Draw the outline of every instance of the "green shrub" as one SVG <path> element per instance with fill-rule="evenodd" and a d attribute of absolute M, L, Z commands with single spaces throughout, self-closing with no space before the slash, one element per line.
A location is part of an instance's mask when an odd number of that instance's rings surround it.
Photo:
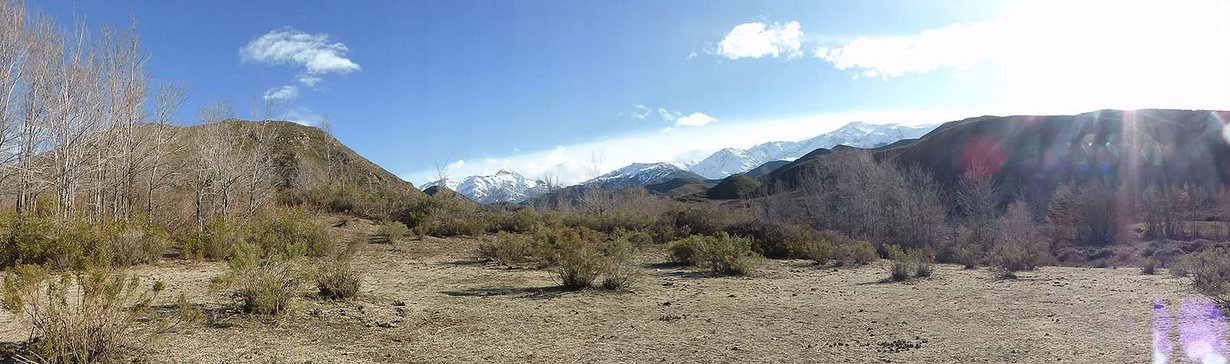
<path fill-rule="evenodd" d="M 603 258 L 582 235 L 579 231 L 571 229 L 564 231 L 553 247 L 554 267 L 553 272 L 561 286 L 570 289 L 589 288 L 602 271 Z"/>
<path fill-rule="evenodd" d="M 531 238 L 525 235 L 506 232 L 501 232 L 493 237 L 485 238 L 483 242 L 479 244 L 478 251 L 479 256 L 485 259 L 507 266 L 525 262 L 529 260 L 533 254 L 533 243 Z"/>
<path fill-rule="evenodd" d="M 802 250 L 806 250 L 805 245 L 819 238 L 808 229 L 764 220 L 750 220 L 726 226 L 723 230 L 732 235 L 745 236 L 753 238 L 755 242 L 755 250 L 768 258 L 781 259 L 806 256 Z"/>
<path fill-rule="evenodd" d="M 1182 271 L 1191 277 L 1193 286 L 1198 292 L 1207 296 L 1225 310 L 1230 310 L 1230 248 L 1216 247 L 1182 257 L 1179 262 Z"/>
<path fill-rule="evenodd" d="M 307 248 L 302 245 L 287 245 L 283 251 L 262 258 L 261 249 L 250 243 L 235 244 L 235 250 L 228 263 L 229 271 L 217 280 L 224 287 L 231 290 L 231 297 L 239 306 L 242 311 L 247 313 L 267 315 L 279 315 L 285 312 L 290 306 L 292 299 L 300 289 L 307 275 L 302 262 Z"/>
<path fill-rule="evenodd" d="M 674 207 L 665 214 L 664 220 L 671 222 L 677 232 L 677 236 L 685 236 L 690 234 L 699 235 L 713 235 L 720 231 L 727 226 L 729 218 L 725 213 L 714 206 L 707 204 L 687 204 L 682 206 Z"/>
<path fill-rule="evenodd" d="M 376 232 L 375 236 L 379 242 L 391 243 L 408 235 L 409 231 L 405 224 L 395 221 L 386 221 L 381 223 Z"/>
<path fill-rule="evenodd" d="M 864 241 L 853 241 L 839 246 L 838 247 L 841 257 L 841 262 L 843 266 L 865 265 L 874 262 L 878 259 L 875 248 L 870 242 Z"/>
<path fill-rule="evenodd" d="M 200 232 L 193 232 L 188 235 L 183 243 L 183 250 L 186 257 L 199 259 L 216 260 L 223 260 L 229 258 L 230 254 L 234 252 L 234 246 L 247 241 L 247 231 L 242 225 L 224 220 L 215 220 L 205 226 L 204 230 Z"/>
<path fill-rule="evenodd" d="M 329 237 L 324 229 L 309 218 L 307 212 L 301 209 L 277 209 L 257 218 L 258 222 L 252 225 L 249 237 L 246 241 L 255 245 L 260 249 L 261 255 L 266 256 L 278 254 L 285 255 L 289 254 L 291 249 L 304 248 L 308 256 L 321 257 L 336 253 L 338 249 L 342 248 L 340 244 Z"/>
<path fill-rule="evenodd" d="M 757 255 L 752 249 L 752 238 L 733 236 L 723 232 L 713 237 L 703 239 L 697 250 L 700 266 L 718 274 L 729 275 L 744 275 L 750 273 L 756 261 Z"/>
<path fill-rule="evenodd" d="M 157 331 L 144 330 L 137 323 L 153 316 L 149 305 L 165 287 L 159 282 L 151 288 L 144 287 L 139 279 L 101 269 L 89 269 L 72 274 L 54 275 L 44 268 L 33 265 L 21 265 L 8 270 L 4 276 L 3 306 L 18 316 L 18 320 L 30 326 L 31 340 L 23 355 L 54 363 L 77 363 L 122 362 L 130 360 Z"/>
<path fill-rule="evenodd" d="M 539 215 L 531 210 L 527 209 L 522 209 L 514 211 L 495 211 L 490 218 L 490 229 L 494 232 L 505 232 L 528 233 L 541 223 L 541 219 Z"/>
<path fill-rule="evenodd" d="M 691 236 L 686 238 L 672 242 L 668 245 L 669 257 L 670 262 L 690 266 L 695 266 L 700 265 L 699 246 L 709 238 L 704 236 Z"/>

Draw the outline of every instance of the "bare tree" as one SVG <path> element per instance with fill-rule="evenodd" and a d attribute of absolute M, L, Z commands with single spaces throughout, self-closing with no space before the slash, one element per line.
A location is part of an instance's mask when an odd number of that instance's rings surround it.
<path fill-rule="evenodd" d="M 185 92 L 181 86 L 174 84 L 165 84 L 160 87 L 156 96 L 151 137 L 151 148 L 146 189 L 146 217 L 151 219 L 154 215 L 154 196 L 157 189 L 167 184 L 175 169 L 168 165 L 168 156 L 176 152 L 178 148 L 183 146 L 183 143 L 171 144 L 170 142 L 175 139 L 180 129 L 172 125 L 174 114 L 183 104 L 186 100 Z"/>

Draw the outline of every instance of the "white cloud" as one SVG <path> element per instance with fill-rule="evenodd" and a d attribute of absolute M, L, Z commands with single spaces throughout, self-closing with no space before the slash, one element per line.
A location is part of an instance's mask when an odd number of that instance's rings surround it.
<path fill-rule="evenodd" d="M 926 73 L 942 68 L 966 69 L 977 65 L 991 58 L 1000 41 L 996 35 L 997 24 L 989 23 L 959 24 L 923 32 L 909 36 L 873 37 L 861 37 L 834 48 L 819 47 L 814 52 L 815 56 L 833 64 L 838 70 L 852 70 L 859 76 L 889 78 L 902 76 L 909 73 Z"/>
<path fill-rule="evenodd" d="M 268 101 L 272 100 L 283 101 L 289 101 L 298 98 L 299 92 L 297 87 L 290 85 L 277 87 L 266 90 L 262 96 L 264 100 Z"/>
<path fill-rule="evenodd" d="M 716 119 L 704 113 L 695 112 L 689 115 L 680 117 L 676 119 L 675 124 L 677 126 L 697 127 L 706 125 L 715 121 Z"/>
<path fill-rule="evenodd" d="M 718 43 L 716 53 L 730 59 L 749 58 L 760 58 L 768 56 L 775 58 L 783 56 L 789 59 L 797 58 L 802 56 L 801 42 L 803 35 L 800 23 L 795 20 L 784 24 L 775 23 L 771 25 L 758 22 L 740 24 L 732 28 L 730 32 Z"/>
<path fill-rule="evenodd" d="M 677 119 L 683 115 L 677 112 L 670 111 L 664 108 L 658 108 L 657 111 L 660 117 L 664 120 L 669 122 L 673 122 Z"/>
<path fill-rule="evenodd" d="M 311 34 L 287 28 L 271 31 L 251 41 L 240 50 L 241 59 L 246 62 L 254 62 L 277 65 L 292 65 L 304 67 L 304 71 L 297 79 L 311 87 L 320 82 L 319 75 L 332 73 L 345 74 L 361 70 L 360 66 L 347 57 L 348 48 L 344 43 L 332 41 L 327 34 Z"/>
<path fill-rule="evenodd" d="M 451 162 L 447 164 L 446 163 L 445 169 L 449 171 L 453 171 L 460 170 L 464 168 L 466 164 L 465 160 L 456 160 L 458 161 Z"/>

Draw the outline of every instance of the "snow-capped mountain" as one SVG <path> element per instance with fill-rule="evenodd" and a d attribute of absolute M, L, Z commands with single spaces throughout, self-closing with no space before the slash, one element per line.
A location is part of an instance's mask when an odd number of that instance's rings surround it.
<path fill-rule="evenodd" d="M 793 160 L 817 149 L 843 145 L 862 148 L 873 148 L 889 144 L 904 139 L 918 138 L 935 128 L 935 126 L 911 127 L 894 124 L 873 124 L 862 122 L 852 122 L 832 132 L 798 142 L 778 141 L 760 144 L 748 149 L 725 148 L 690 166 L 691 171 L 710 179 L 721 179 L 733 174 L 747 172 L 767 162 L 782 160 Z"/>
<path fill-rule="evenodd" d="M 443 180 L 445 186 L 477 202 L 486 204 L 501 202 L 519 202 L 547 193 L 548 186 L 542 181 L 528 179 L 514 172 L 502 170 L 493 175 L 467 177 L 460 182 L 448 179 Z M 423 189 L 440 184 L 438 180 L 423 185 Z"/>
<path fill-rule="evenodd" d="M 687 170 L 684 166 L 666 162 L 656 163 L 635 163 L 608 173 L 583 183 L 585 185 L 596 184 L 605 188 L 617 188 L 649 185 L 666 181 L 670 179 L 688 177 L 702 179 L 701 177 Z"/>

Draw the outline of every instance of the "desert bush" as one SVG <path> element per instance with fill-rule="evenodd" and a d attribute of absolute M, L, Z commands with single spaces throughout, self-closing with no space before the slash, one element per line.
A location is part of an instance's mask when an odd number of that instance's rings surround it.
<path fill-rule="evenodd" d="M 1141 274 L 1148 275 L 1155 275 L 1158 264 L 1157 259 L 1151 258 L 1146 258 L 1141 262 L 1140 267 Z"/>
<path fill-rule="evenodd" d="M 228 271 L 216 281 L 223 287 L 230 290 L 232 300 L 246 313 L 269 315 L 280 315 L 289 308 L 293 297 L 300 289 L 306 278 L 303 262 L 307 249 L 304 244 L 288 244 L 281 250 L 271 255 L 262 257 L 261 249 L 250 243 L 235 244 L 235 250 L 228 262 Z"/>
<path fill-rule="evenodd" d="M 904 281 L 913 277 L 922 278 L 931 276 L 934 270 L 934 254 L 924 248 L 917 248 L 903 249 L 895 245 L 886 245 L 885 250 L 889 259 L 893 260 L 890 270 L 890 279 L 894 281 Z"/>
<path fill-rule="evenodd" d="M 403 223 L 395 221 L 386 221 L 381 223 L 376 232 L 375 236 L 379 242 L 391 243 L 398 239 L 405 237 L 409 234 L 409 230 Z"/>
<path fill-rule="evenodd" d="M 700 259 L 698 251 L 700 245 L 704 243 L 707 237 L 701 236 L 689 236 L 689 237 L 679 240 L 670 243 L 667 248 L 669 252 L 669 262 L 690 266 L 694 266 L 699 265 Z"/>
<path fill-rule="evenodd" d="M 745 236 L 753 238 L 755 242 L 754 246 L 756 251 L 768 258 L 780 259 L 804 256 L 802 251 L 807 242 L 817 239 L 809 230 L 804 228 L 760 219 L 755 219 L 737 223 L 727 226 L 722 230 L 732 235 Z"/>
<path fill-rule="evenodd" d="M 533 242 L 530 237 L 525 235 L 506 232 L 499 232 L 493 237 L 486 237 L 483 242 L 479 244 L 478 253 L 480 257 L 497 263 L 502 265 L 509 266 L 529 260 L 533 254 Z"/>
<path fill-rule="evenodd" d="M 560 237 L 554 243 L 552 249 L 554 253 L 553 258 L 555 264 L 553 272 L 561 286 L 570 289 L 580 289 L 590 287 L 602 271 L 603 257 L 577 230 L 567 229 L 561 233 Z"/>
<path fill-rule="evenodd" d="M 1028 271 L 1035 269 L 1038 265 L 1039 258 L 1044 249 L 1041 243 L 1033 241 L 1010 239 L 1005 239 L 997 244 L 994 249 L 990 252 L 987 258 L 993 269 L 1000 272 L 1002 277 L 1009 278 L 1015 277 L 1015 272 Z"/>
<path fill-rule="evenodd" d="M 247 232 L 245 227 L 237 223 L 219 219 L 213 221 L 206 225 L 202 231 L 189 233 L 183 243 L 183 251 L 185 256 L 191 258 L 213 260 L 226 260 L 234 250 L 235 245 L 245 242 L 247 238 Z"/>
<path fill-rule="evenodd" d="M 246 241 L 257 246 L 264 257 L 277 254 L 286 255 L 290 254 L 289 249 L 301 247 L 305 249 L 307 255 L 315 257 L 327 256 L 342 248 L 340 244 L 332 239 L 322 227 L 312 221 L 305 210 L 292 208 L 273 210 L 257 218 L 257 222 L 251 225 L 249 236 Z"/>
<path fill-rule="evenodd" d="M 671 223 L 679 233 L 680 236 L 691 234 L 700 235 L 714 235 L 726 227 L 730 219 L 728 215 L 714 206 L 707 204 L 685 204 L 681 206 L 674 206 L 665 213 L 663 220 Z"/>
<path fill-rule="evenodd" d="M 541 223 L 541 219 L 539 215 L 533 211 L 528 209 L 522 209 L 514 211 L 496 211 L 491 214 L 489 229 L 493 232 L 504 232 L 527 233 L 531 232 L 537 225 Z"/>
<path fill-rule="evenodd" d="M 25 354 L 48 363 L 79 363 L 122 362 L 133 357 L 156 332 L 144 329 L 136 324 L 151 315 L 150 304 L 164 287 L 159 281 L 151 287 L 143 286 L 138 278 L 114 273 L 104 269 L 87 269 L 70 274 L 54 275 L 46 268 L 33 265 L 21 265 L 8 270 L 4 277 L 3 306 L 30 327 L 31 340 Z"/>
<path fill-rule="evenodd" d="M 859 240 L 842 245 L 838 247 L 841 257 L 842 265 L 846 266 L 865 265 L 874 262 L 878 259 L 875 248 L 870 242 Z"/>
<path fill-rule="evenodd" d="M 316 272 L 316 286 L 321 296 L 332 299 L 347 299 L 355 296 L 359 293 L 362 277 L 361 273 L 354 268 L 353 263 L 354 251 L 349 248 L 319 260 Z"/>
<path fill-rule="evenodd" d="M 756 261 L 757 255 L 752 249 L 752 238 L 733 236 L 723 232 L 717 235 L 703 239 L 697 247 L 697 253 L 700 266 L 718 274 L 729 275 L 744 275 L 751 272 Z"/>
<path fill-rule="evenodd" d="M 639 277 L 639 271 L 635 264 L 635 246 L 625 237 L 617 237 L 611 241 L 603 245 L 600 250 L 603 257 L 600 272 L 602 278 L 601 285 L 604 289 L 613 290 L 628 289 Z"/>
<path fill-rule="evenodd" d="M 143 228 L 127 224 L 118 224 L 106 238 L 107 255 L 114 266 L 129 266 L 139 264 L 147 264 L 156 262 L 170 245 L 169 235 L 162 229 L 157 227 Z"/>
<path fill-rule="evenodd" d="M 1205 250 L 1201 252 L 1184 256 L 1180 261 L 1181 271 L 1189 276 L 1192 280 L 1193 287 L 1199 292 L 1207 296 L 1224 309 L 1230 310 L 1230 248 L 1219 247 Z"/>
<path fill-rule="evenodd" d="M 642 248 L 652 244 L 653 242 L 653 237 L 649 233 L 641 231 L 629 230 L 621 228 L 617 228 L 611 233 L 612 239 L 624 239 L 635 248 Z"/>

